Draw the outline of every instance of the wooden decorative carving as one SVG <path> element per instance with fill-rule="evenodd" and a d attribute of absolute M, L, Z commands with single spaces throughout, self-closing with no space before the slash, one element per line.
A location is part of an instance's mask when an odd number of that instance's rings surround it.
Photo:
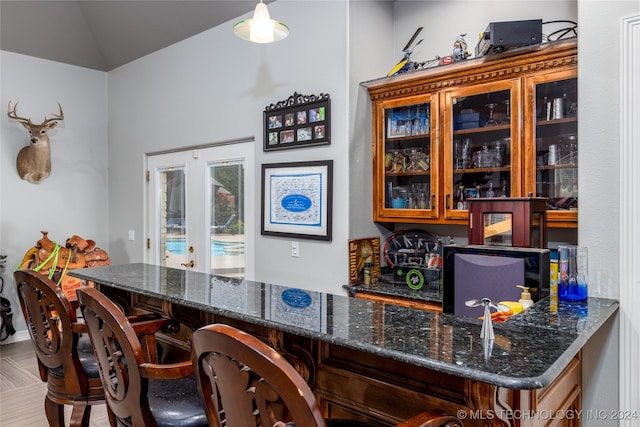
<path fill-rule="evenodd" d="M 283 355 L 283 356 L 296 370 L 311 387 L 315 382 L 315 372 L 313 358 L 311 354 L 306 350 L 297 346 L 288 345 L 285 347 L 285 342 L 284 333 L 276 330 L 270 329 L 268 338 L 270 346 Z"/>
<path fill-rule="evenodd" d="M 509 397 L 504 394 L 509 391 L 490 384 L 467 380 L 465 386 L 465 399 L 467 404 L 474 413 L 472 418 L 482 419 L 487 426 L 493 426 L 500 427 L 513 426 L 513 420 L 509 418 L 509 414 L 513 414 L 513 410 L 507 401 Z"/>

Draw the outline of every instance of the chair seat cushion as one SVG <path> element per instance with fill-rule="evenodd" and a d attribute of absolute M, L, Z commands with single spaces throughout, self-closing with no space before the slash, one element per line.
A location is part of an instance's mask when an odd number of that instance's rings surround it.
<path fill-rule="evenodd" d="M 79 359 L 89 379 L 100 379 L 98 365 L 94 355 L 90 339 L 88 334 L 81 334 L 78 341 L 76 349 Z M 54 376 L 60 378 L 65 378 L 63 366 L 49 369 L 49 373 Z"/>
<path fill-rule="evenodd" d="M 99 370 L 98 366 L 92 347 L 89 335 L 87 334 L 81 334 L 78 341 L 77 347 L 77 351 L 79 359 L 86 373 L 89 378 L 99 378 Z"/>
<path fill-rule="evenodd" d="M 208 426 L 208 422 L 198 394 L 196 381 L 194 375 L 180 379 L 164 380 L 149 380 L 148 400 L 150 408 L 159 427 L 160 426 L 180 426 L 185 427 Z"/>

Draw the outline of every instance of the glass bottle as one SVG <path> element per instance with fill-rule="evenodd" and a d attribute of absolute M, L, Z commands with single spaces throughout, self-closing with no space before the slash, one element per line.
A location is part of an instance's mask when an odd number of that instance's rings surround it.
<path fill-rule="evenodd" d="M 495 167 L 499 167 L 503 166 L 503 146 L 501 142 L 500 141 L 496 141 L 495 147 L 494 158 L 493 157 Z"/>
<path fill-rule="evenodd" d="M 492 198 L 495 197 L 495 194 L 493 190 L 493 184 L 491 180 L 489 183 L 489 188 L 486 193 L 486 197 L 488 198 Z"/>
<path fill-rule="evenodd" d="M 458 188 L 456 195 L 455 201 L 456 201 L 455 209 L 460 210 L 466 209 L 464 207 L 465 202 L 464 199 L 464 186 L 460 185 Z"/>
<path fill-rule="evenodd" d="M 509 195 L 507 191 L 507 182 L 508 181 L 504 180 L 503 181 L 501 192 L 501 197 L 508 197 Z"/>

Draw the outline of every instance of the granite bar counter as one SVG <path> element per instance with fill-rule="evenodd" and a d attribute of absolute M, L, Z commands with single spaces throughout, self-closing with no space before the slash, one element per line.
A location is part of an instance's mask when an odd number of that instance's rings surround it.
<path fill-rule="evenodd" d="M 329 403 L 333 402 L 333 414 L 340 413 L 336 402 L 352 411 L 363 411 L 357 404 L 349 405 L 336 396 L 341 393 L 322 382 L 323 372 L 331 372 L 339 367 L 348 373 L 360 370 L 346 365 L 358 359 L 363 382 L 385 370 L 387 365 L 399 367 L 375 379 L 379 382 L 381 378 L 412 396 L 419 390 L 434 389 L 441 407 L 444 399 L 451 405 L 445 409 L 460 408 L 460 404 L 447 388 L 456 388 L 466 402 L 463 408 L 491 408 L 499 399 L 472 396 L 474 392 L 493 390 L 508 395 L 501 400 L 521 404 L 524 399 L 508 391 L 541 389 L 550 386 L 579 356 L 581 349 L 593 334 L 618 311 L 618 304 L 616 300 L 591 298 L 585 303 L 560 303 L 557 312 L 550 311 L 548 299 L 542 300 L 527 311 L 503 323 L 494 324 L 495 341 L 487 343 L 480 339 L 481 321 L 441 313 L 258 282 L 233 279 L 145 264 L 130 264 L 69 271 L 69 275 L 95 283 L 106 294 L 118 292 L 133 296 L 131 306 L 142 297 L 155 299 L 177 306 L 164 314 L 176 315 L 187 308 L 209 315 L 203 323 L 225 319 L 247 325 L 250 330 L 253 325 L 311 343 L 308 351 L 316 361 L 314 377 L 318 391 Z M 423 377 L 418 369 L 425 370 L 424 378 L 438 374 L 442 379 L 428 387 L 414 382 Z M 414 414 L 390 412 L 376 420 L 390 423 Z M 324 371 L 322 361 L 338 353 L 336 365 Z M 510 425 L 509 421 L 497 417 L 498 421 L 488 423 L 495 425 Z M 395 378 L 407 375 L 401 382 L 395 384 Z M 349 394 L 349 402 L 361 397 Z M 202 326 L 191 322 L 192 329 Z"/>
<path fill-rule="evenodd" d="M 374 301 L 394 303 L 398 305 L 403 305 L 409 307 L 422 308 L 437 311 L 441 311 L 442 303 L 442 294 L 438 291 L 427 289 L 412 290 L 406 283 L 396 284 L 389 281 L 380 279 L 373 284 L 366 285 L 361 283 L 357 284 L 343 285 L 343 288 L 347 291 L 350 296 Z"/>

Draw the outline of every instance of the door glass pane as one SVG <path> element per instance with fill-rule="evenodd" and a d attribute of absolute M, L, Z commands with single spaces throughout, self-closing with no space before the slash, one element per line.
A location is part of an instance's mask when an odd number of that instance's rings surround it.
<path fill-rule="evenodd" d="M 185 170 L 181 168 L 158 169 L 159 206 L 160 224 L 159 231 L 160 253 L 165 255 L 160 257 L 160 263 L 164 266 L 178 268 L 182 268 L 181 264 L 187 262 L 186 221 L 185 194 Z"/>
<path fill-rule="evenodd" d="M 484 240 L 484 244 L 487 245 L 512 246 L 512 237 L 513 233 L 512 226 L 512 213 L 500 213 L 492 212 L 484 214 L 484 228 L 483 232 Z"/>
<path fill-rule="evenodd" d="M 511 137 L 510 90 L 459 97 L 453 100 L 453 181 L 453 188 L 447 188 L 448 193 L 454 195 L 452 210 L 468 210 L 467 198 L 476 197 L 507 197 L 511 195 Z"/>
<path fill-rule="evenodd" d="M 536 196 L 549 198 L 550 208 L 554 210 L 575 210 L 578 206 L 578 171 L 577 156 L 578 152 L 577 121 L 577 79 L 564 80 L 536 85 Z"/>
<path fill-rule="evenodd" d="M 218 275 L 239 278 L 244 278 L 245 270 L 245 241 L 244 228 L 245 212 L 244 165 L 243 161 L 215 163 L 209 166 L 211 183 L 209 196 L 211 201 L 210 223 L 210 273 Z"/>
<path fill-rule="evenodd" d="M 431 209 L 431 170 L 430 166 L 431 154 L 430 131 L 431 107 L 428 103 L 385 109 L 385 150 L 384 154 L 385 174 L 385 208 L 400 209 Z"/>

